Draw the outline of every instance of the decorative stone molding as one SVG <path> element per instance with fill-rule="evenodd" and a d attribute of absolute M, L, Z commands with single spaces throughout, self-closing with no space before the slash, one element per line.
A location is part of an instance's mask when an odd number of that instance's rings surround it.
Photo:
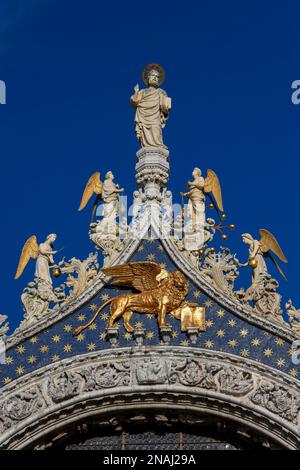
<path fill-rule="evenodd" d="M 136 175 L 136 179 L 138 186 L 142 191 L 142 202 L 149 201 L 155 201 L 162 202 L 162 190 L 166 187 L 169 177 L 169 163 L 168 161 L 169 151 L 163 148 L 155 147 L 142 147 L 137 153 Z"/>
<path fill-rule="evenodd" d="M 122 412 L 129 408 L 156 409 L 167 406 L 179 410 L 210 413 L 244 425 L 288 448 L 300 448 L 299 424 L 300 400 L 300 386 L 284 374 L 249 360 L 238 358 L 229 354 L 190 348 L 173 348 L 165 345 L 160 347 L 128 348 L 109 350 L 77 356 L 38 370 L 2 388 L 0 403 L 0 449 L 20 449 L 39 444 L 39 440 L 53 432 L 59 432 L 71 423 L 82 421 L 92 415 L 109 414 L 110 410 Z"/>

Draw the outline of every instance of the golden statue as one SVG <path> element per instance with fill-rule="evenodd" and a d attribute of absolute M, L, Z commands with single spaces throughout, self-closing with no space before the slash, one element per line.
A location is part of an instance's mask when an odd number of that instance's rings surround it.
<path fill-rule="evenodd" d="M 18 279 L 22 274 L 24 270 L 30 259 L 36 259 L 35 278 L 46 282 L 52 286 L 52 281 L 50 273 L 50 265 L 54 265 L 54 261 L 53 256 L 58 252 L 53 249 L 53 244 L 56 240 L 57 237 L 56 234 L 49 234 L 44 243 L 38 244 L 37 237 L 33 235 L 27 239 L 22 250 L 16 274 L 14 279 Z"/>
<path fill-rule="evenodd" d="M 160 64 L 150 64 L 143 69 L 143 81 L 149 87 L 140 91 L 138 83 L 134 88 L 134 95 L 131 96 L 131 103 L 136 110 L 135 119 L 135 127 L 136 135 L 142 147 L 166 147 L 163 143 L 162 130 L 165 126 L 171 107 L 171 99 L 167 95 L 165 91 L 159 87 L 163 83 L 165 76 L 164 70 Z"/>
<path fill-rule="evenodd" d="M 252 267 L 252 287 L 254 287 L 260 283 L 261 283 L 268 274 L 265 258 L 267 257 L 271 259 L 283 277 L 286 278 L 284 273 L 271 253 L 271 251 L 284 263 L 288 262 L 279 245 L 275 237 L 267 229 L 259 229 L 260 240 L 256 240 L 248 233 L 242 234 L 242 239 L 245 244 L 249 245 L 249 255 L 248 262 L 243 264 L 239 263 L 241 267 L 250 266 Z"/>
<path fill-rule="evenodd" d="M 181 196 L 188 196 L 188 215 L 192 217 L 192 225 L 193 231 L 203 230 L 206 222 L 205 205 L 206 194 L 211 193 L 213 196 L 220 211 L 223 211 L 223 207 L 221 187 L 216 173 L 212 169 L 207 170 L 207 177 L 204 178 L 200 169 L 195 167 L 192 174 L 194 180 L 188 182 L 189 191 L 185 193 L 181 193 Z"/>
<path fill-rule="evenodd" d="M 114 280 L 110 284 L 117 286 L 123 286 L 130 287 L 139 293 L 123 294 L 108 300 L 102 304 L 93 317 L 86 325 L 80 326 L 73 332 L 75 336 L 92 324 L 103 309 L 110 304 L 110 317 L 108 323 L 108 328 L 115 328 L 115 322 L 123 316 L 125 329 L 131 333 L 135 329 L 130 325 L 130 320 L 134 312 L 138 313 L 155 314 L 158 316 L 158 321 L 159 327 L 163 327 L 168 326 L 166 322 L 166 315 L 176 309 L 182 304 L 188 293 L 188 283 L 182 273 L 178 271 L 169 272 L 159 264 L 151 262 L 131 262 L 126 264 L 114 266 L 109 268 L 103 268 L 101 271 L 108 276 L 112 276 Z"/>
<path fill-rule="evenodd" d="M 105 179 L 103 183 L 100 178 L 100 172 L 96 172 L 89 178 L 82 196 L 81 202 L 78 210 L 80 211 L 84 209 L 93 195 L 94 193 L 96 196 L 92 211 L 91 220 L 92 220 L 97 206 L 102 199 L 104 206 L 103 218 L 112 217 L 117 217 L 118 213 L 118 209 L 119 193 L 124 191 L 123 187 L 120 190 L 119 185 L 114 183 L 114 174 L 110 171 L 106 173 Z"/>

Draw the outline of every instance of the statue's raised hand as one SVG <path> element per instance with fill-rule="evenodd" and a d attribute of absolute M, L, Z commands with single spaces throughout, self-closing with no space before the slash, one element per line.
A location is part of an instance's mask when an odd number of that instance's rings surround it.
<path fill-rule="evenodd" d="M 135 95 L 136 94 L 139 92 L 139 86 L 137 83 L 134 88 Z"/>

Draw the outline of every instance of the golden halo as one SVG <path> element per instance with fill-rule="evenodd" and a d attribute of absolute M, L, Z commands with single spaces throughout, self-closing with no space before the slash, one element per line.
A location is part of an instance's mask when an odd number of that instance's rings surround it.
<path fill-rule="evenodd" d="M 165 78 L 165 72 L 163 68 L 160 64 L 148 64 L 148 65 L 144 67 L 142 74 L 142 78 L 146 86 L 147 84 L 148 86 L 148 76 L 150 71 L 155 70 L 159 73 L 159 81 L 158 86 L 159 86 L 164 82 Z"/>

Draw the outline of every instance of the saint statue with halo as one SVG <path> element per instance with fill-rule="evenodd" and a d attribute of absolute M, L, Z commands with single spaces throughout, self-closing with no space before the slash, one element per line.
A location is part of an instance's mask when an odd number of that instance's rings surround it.
<path fill-rule="evenodd" d="M 149 87 L 141 90 L 140 91 L 138 83 L 134 88 L 134 94 L 131 98 L 131 102 L 136 110 L 135 119 L 135 129 L 137 137 L 142 147 L 157 147 L 168 148 L 163 144 L 162 130 L 165 126 L 171 107 L 171 98 L 168 97 L 165 91 L 158 87 L 163 83 L 165 77 L 165 73 L 161 65 L 157 64 L 149 64 L 144 68 L 142 76 L 144 83 Z"/>

